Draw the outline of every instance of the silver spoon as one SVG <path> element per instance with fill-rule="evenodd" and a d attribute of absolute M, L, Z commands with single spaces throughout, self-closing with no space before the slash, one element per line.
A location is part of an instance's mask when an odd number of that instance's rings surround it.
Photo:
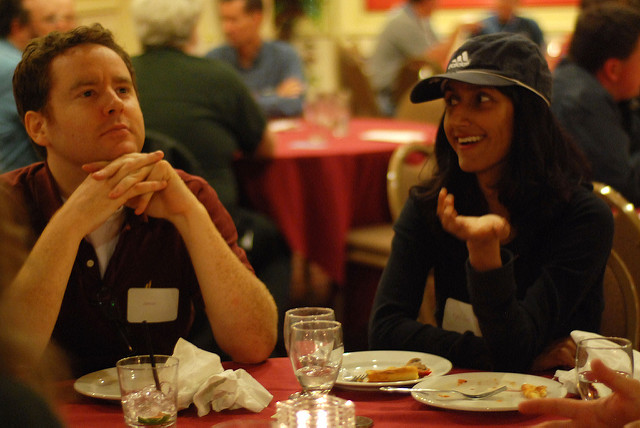
<path fill-rule="evenodd" d="M 388 387 L 381 387 L 380 390 L 387 392 L 428 392 L 435 393 L 433 392 L 442 393 L 447 392 L 461 394 L 466 398 L 473 399 L 480 399 L 489 397 L 499 393 L 506 390 L 508 388 L 506 386 L 502 386 L 498 388 L 490 391 L 477 394 L 466 393 L 456 390 L 439 389 L 421 388 L 410 388 Z"/>

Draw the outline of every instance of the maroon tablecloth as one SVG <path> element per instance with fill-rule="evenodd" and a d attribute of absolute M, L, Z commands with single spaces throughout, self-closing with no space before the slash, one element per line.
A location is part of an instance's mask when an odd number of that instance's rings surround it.
<path fill-rule="evenodd" d="M 348 229 L 356 226 L 390 221 L 386 192 L 386 173 L 390 156 L 399 143 L 367 140 L 363 133 L 371 130 L 392 131 L 416 131 L 424 143 L 433 143 L 437 129 L 433 125 L 388 119 L 358 119 L 351 120 L 347 136 L 340 138 L 329 136 L 323 144 L 313 142 L 313 130 L 302 120 L 295 121 L 293 127 L 276 133 L 277 145 L 275 160 L 261 162 L 244 159 L 238 160 L 237 169 L 242 188 L 251 206 L 267 214 L 277 223 L 292 249 L 323 268 L 333 280 L 342 284 L 345 273 L 345 245 Z"/>
<path fill-rule="evenodd" d="M 376 392 L 347 391 L 336 388 L 331 393 L 343 398 L 352 400 L 355 404 L 357 415 L 368 416 L 374 421 L 374 427 L 403 427 L 414 426 L 447 427 L 467 426 L 482 427 L 515 427 L 530 426 L 552 418 L 533 416 L 526 416 L 516 412 L 469 412 L 439 409 L 417 402 L 409 395 L 391 394 Z M 219 413 L 213 412 L 201 418 L 197 414 L 194 406 L 178 413 L 178 428 L 197 427 L 210 427 L 221 422 L 234 419 L 267 419 L 274 415 L 276 402 L 287 399 L 291 393 L 300 390 L 288 359 L 284 358 L 275 358 L 258 365 L 241 365 L 234 363 L 224 363 L 225 368 L 235 369 L 244 368 L 273 395 L 273 399 L 267 408 L 258 414 L 245 410 L 223 411 Z M 82 396 L 74 391 L 72 380 L 59 384 L 61 401 L 60 409 L 64 422 L 71 428 L 99 428 L 125 427 L 120 402 L 104 401 Z"/>

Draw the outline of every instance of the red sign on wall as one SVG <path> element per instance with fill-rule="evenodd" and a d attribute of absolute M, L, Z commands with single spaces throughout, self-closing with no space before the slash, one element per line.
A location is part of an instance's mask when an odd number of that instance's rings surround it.
<path fill-rule="evenodd" d="M 402 2 L 402 0 L 367 0 L 367 9 L 372 11 L 379 10 L 386 10 Z"/>
<path fill-rule="evenodd" d="M 438 0 L 438 8 L 490 8 L 495 2 L 495 0 Z M 578 4 L 578 0 L 522 0 L 520 4 L 522 6 L 555 6 L 576 5 Z M 367 9 L 371 11 L 380 11 L 387 10 L 397 5 L 404 3 L 404 0 L 366 0 Z"/>

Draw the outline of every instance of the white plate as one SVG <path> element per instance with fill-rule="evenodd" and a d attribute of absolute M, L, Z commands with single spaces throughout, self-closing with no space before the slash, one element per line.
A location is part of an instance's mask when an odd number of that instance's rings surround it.
<path fill-rule="evenodd" d="M 342 367 L 337 380 L 336 385 L 344 389 L 363 390 L 367 390 L 376 389 L 382 386 L 403 386 L 412 385 L 423 379 L 405 381 L 387 382 L 359 382 L 344 380 L 353 376 L 364 373 L 370 369 L 379 370 L 394 366 L 404 366 L 411 358 L 419 358 L 432 372 L 427 378 L 438 376 L 448 373 L 452 367 L 451 362 L 444 358 L 435 355 L 410 351 L 364 351 L 343 354 Z"/>
<path fill-rule="evenodd" d="M 493 389 L 503 385 L 507 385 L 507 390 L 485 399 L 473 400 L 461 398 L 458 394 L 411 392 L 413 398 L 420 402 L 437 407 L 456 410 L 492 412 L 517 410 L 519 402 L 526 400 L 520 389 L 523 383 L 547 386 L 547 398 L 561 398 L 565 396 L 567 391 L 560 383 L 550 379 L 538 376 L 512 373 L 488 372 L 473 372 L 449 375 L 426 379 L 417 384 L 413 388 L 455 389 L 463 392 L 478 393 Z M 458 379 L 467 381 L 458 385 Z"/>
<path fill-rule="evenodd" d="M 74 388 L 77 392 L 90 397 L 108 400 L 120 400 L 121 397 L 117 372 L 116 368 L 114 367 L 90 373 L 81 377 L 75 381 Z"/>

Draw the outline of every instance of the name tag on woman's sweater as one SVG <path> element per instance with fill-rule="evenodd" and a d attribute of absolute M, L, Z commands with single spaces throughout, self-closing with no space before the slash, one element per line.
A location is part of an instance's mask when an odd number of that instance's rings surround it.
<path fill-rule="evenodd" d="M 475 336 L 482 337 L 478 321 L 473 311 L 472 305 L 449 297 L 446 301 L 445 306 L 442 327 L 444 330 L 453 331 L 460 333 L 464 333 L 467 331 L 471 331 Z"/>

